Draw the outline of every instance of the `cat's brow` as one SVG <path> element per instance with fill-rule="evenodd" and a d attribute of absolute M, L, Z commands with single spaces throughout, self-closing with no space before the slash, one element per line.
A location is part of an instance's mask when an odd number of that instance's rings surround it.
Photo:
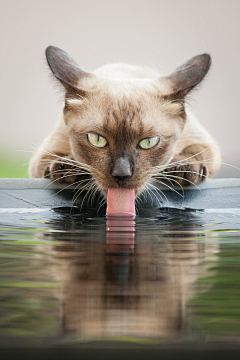
<path fill-rule="evenodd" d="M 78 128 L 78 130 L 74 129 L 69 132 L 74 134 L 74 135 L 90 133 L 95 133 L 100 134 L 104 132 L 104 131 L 103 127 L 99 124 L 96 123 L 89 120 L 89 124 L 83 127 Z"/>
<path fill-rule="evenodd" d="M 112 131 L 110 132 L 116 131 L 118 132 L 122 130 L 124 132 L 129 130 L 134 131 L 134 125 L 135 125 L 137 132 L 142 132 L 143 128 L 143 125 L 141 119 L 138 115 L 139 110 L 134 108 L 132 109 L 125 108 L 123 107 L 119 107 L 119 109 L 110 111 L 110 108 L 106 113 L 106 115 L 104 119 L 103 125 L 103 129 L 107 132 L 108 131 Z"/>

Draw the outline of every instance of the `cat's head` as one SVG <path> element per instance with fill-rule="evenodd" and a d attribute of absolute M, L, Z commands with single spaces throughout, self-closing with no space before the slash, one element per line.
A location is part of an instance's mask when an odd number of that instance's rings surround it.
<path fill-rule="evenodd" d="M 185 96 L 204 78 L 210 67 L 211 59 L 208 54 L 196 56 L 174 71 L 171 75 L 162 77 L 155 71 L 145 68 L 122 64 L 107 65 L 91 73 L 82 70 L 68 54 L 60 49 L 51 46 L 46 49 L 47 61 L 54 75 L 62 84 L 65 88 L 65 106 L 63 110 L 64 118 L 68 129 L 73 157 L 79 162 L 91 166 L 91 173 L 101 191 L 106 195 L 108 188 L 118 187 L 133 188 L 137 194 L 143 191 L 146 185 L 156 173 L 164 169 L 173 157 L 177 142 L 185 125 L 186 117 L 184 102 Z"/>

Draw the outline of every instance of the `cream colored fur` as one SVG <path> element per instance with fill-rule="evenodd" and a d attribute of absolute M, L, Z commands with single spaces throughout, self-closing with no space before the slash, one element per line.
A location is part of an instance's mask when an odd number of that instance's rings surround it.
<path fill-rule="evenodd" d="M 174 137 L 164 160 L 167 165 L 188 147 L 194 145 L 202 145 L 206 152 L 205 162 L 210 176 L 217 172 L 221 164 L 220 150 L 215 140 L 199 122 L 186 106 L 186 119 L 184 123 L 179 114 L 180 109 L 178 102 L 165 101 L 160 98 L 171 93 L 173 86 L 168 77 L 161 77 L 157 71 L 150 68 L 123 64 L 119 63 L 103 66 L 93 72 L 90 76 L 86 76 L 79 80 L 77 87 L 91 95 L 86 99 L 80 96 L 66 98 L 66 103 L 71 109 L 62 113 L 55 129 L 44 141 L 32 157 L 29 169 L 30 177 L 40 178 L 44 177 L 44 173 L 47 167 L 51 167 L 52 162 L 56 160 L 56 156 L 72 157 L 78 161 L 85 163 L 87 162 L 80 156 L 72 138 L 70 134 L 75 129 L 81 133 L 86 129 L 91 133 L 91 123 L 94 127 L 103 125 L 107 108 L 112 111 L 121 106 L 133 109 L 138 107 L 138 117 L 134 126 L 137 128 L 137 121 L 144 123 L 145 128 L 154 128 L 158 131 L 163 133 L 162 139 L 170 135 Z M 149 178 L 146 178 L 141 186 L 141 192 Z M 102 182 L 99 180 L 99 188 L 104 192 Z M 192 152 L 192 156 L 197 155 Z"/>

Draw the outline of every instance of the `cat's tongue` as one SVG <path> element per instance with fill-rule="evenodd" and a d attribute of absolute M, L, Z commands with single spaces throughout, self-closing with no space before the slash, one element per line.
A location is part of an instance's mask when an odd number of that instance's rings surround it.
<path fill-rule="evenodd" d="M 135 193 L 134 189 L 127 189 L 119 187 L 120 188 L 112 188 L 108 189 L 107 200 L 107 216 L 129 216 L 134 217 L 135 215 Z"/>

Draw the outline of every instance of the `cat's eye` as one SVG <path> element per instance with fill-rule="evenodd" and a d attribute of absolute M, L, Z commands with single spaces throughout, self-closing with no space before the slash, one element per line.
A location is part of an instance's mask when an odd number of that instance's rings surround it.
<path fill-rule="evenodd" d="M 96 147 L 105 147 L 107 144 L 107 140 L 103 137 L 100 135 L 92 133 L 91 133 L 87 134 L 87 135 L 89 143 Z"/>
<path fill-rule="evenodd" d="M 149 138 L 146 138 L 142 140 L 139 142 L 139 146 L 143 149 L 148 149 L 152 148 L 157 145 L 160 139 L 158 138 L 160 137 L 153 137 Z"/>

